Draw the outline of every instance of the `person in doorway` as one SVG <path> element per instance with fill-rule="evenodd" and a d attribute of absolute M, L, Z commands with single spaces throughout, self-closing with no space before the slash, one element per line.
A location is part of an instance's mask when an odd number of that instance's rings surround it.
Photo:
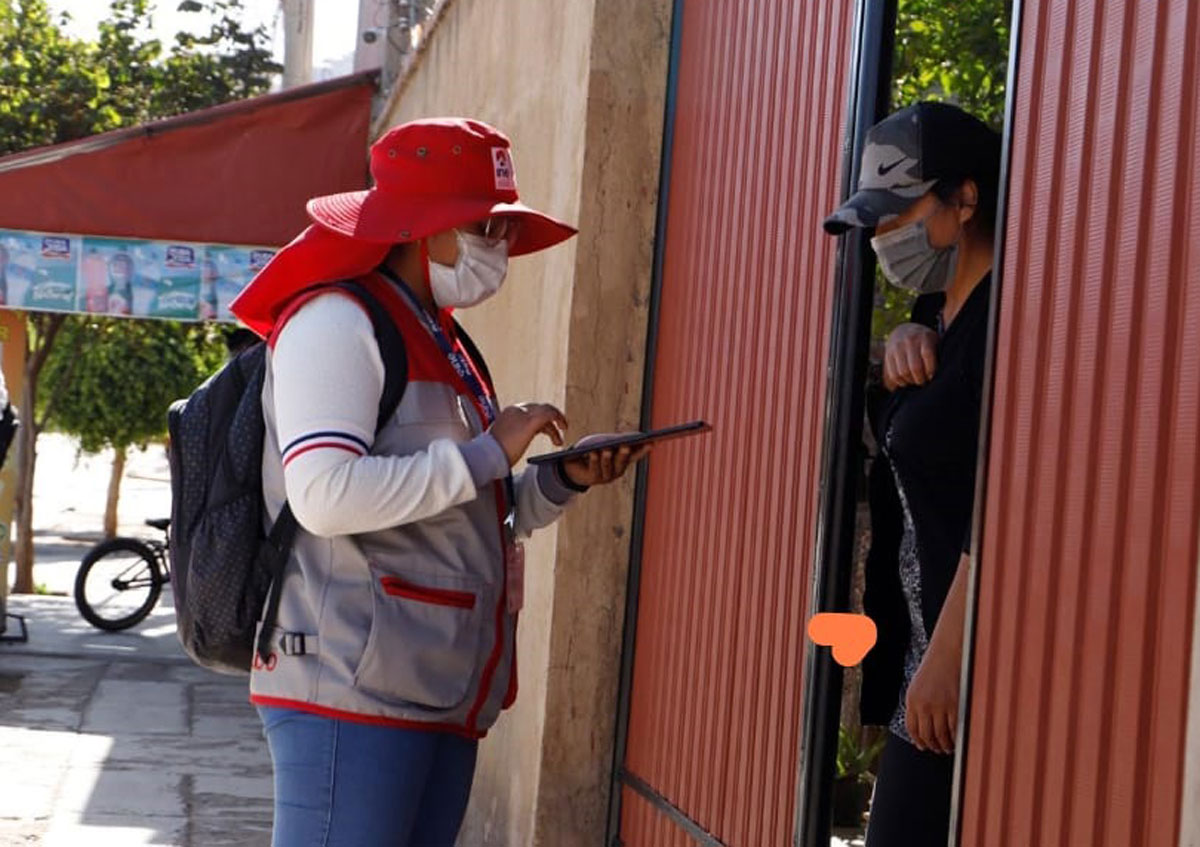
<path fill-rule="evenodd" d="M 957 722 L 967 577 L 987 334 L 1000 159 L 1000 135 L 956 106 L 925 101 L 895 112 L 868 131 L 858 191 L 824 222 L 834 235 L 854 227 L 875 229 L 871 243 L 882 271 L 891 282 L 917 293 L 911 319 L 888 337 L 883 365 L 883 384 L 891 394 L 872 428 L 882 451 L 871 472 L 872 547 L 868 559 L 864 610 L 878 626 L 878 644 L 863 663 L 862 722 L 886 725 L 890 731 L 880 762 L 867 833 L 867 847 L 943 847 L 947 841 Z"/>
<path fill-rule="evenodd" d="M 538 433 L 561 445 L 567 418 L 547 402 L 500 407 L 485 364 L 450 314 L 494 296 L 505 280 L 509 258 L 548 248 L 574 235 L 574 229 L 520 203 L 506 136 L 472 119 L 420 120 L 390 130 L 371 147 L 372 189 L 310 200 L 311 227 L 273 258 L 231 306 L 245 324 L 268 339 L 263 480 L 267 511 L 273 520 L 286 498 L 301 526 L 284 575 L 273 653 L 252 670 L 251 699 L 260 712 L 275 770 L 274 847 L 333 845 L 452 847 L 468 801 L 478 741 L 516 696 L 515 637 L 524 576 L 521 538 L 557 519 L 576 494 L 619 478 L 641 454 L 622 448 L 517 473 L 512 471 Z M 355 278 L 389 309 L 405 344 L 407 383 L 398 408 L 377 430 L 377 417 L 389 371 L 364 305 L 346 292 L 312 287 Z"/>

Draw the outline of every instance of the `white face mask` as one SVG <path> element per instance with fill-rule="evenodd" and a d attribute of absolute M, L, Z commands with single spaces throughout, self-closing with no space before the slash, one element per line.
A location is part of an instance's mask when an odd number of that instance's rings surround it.
<path fill-rule="evenodd" d="M 927 294 L 945 290 L 953 279 L 958 259 L 958 243 L 942 248 L 935 248 L 930 243 L 925 220 L 917 220 L 892 232 L 870 239 L 884 275 L 895 284 L 919 294 Z"/>
<path fill-rule="evenodd" d="M 434 300 L 439 308 L 466 308 L 477 304 L 496 294 L 506 277 L 508 256 L 508 244 L 506 240 L 492 242 L 478 235 L 456 231 L 459 258 L 453 267 L 430 261 L 430 282 Z"/>

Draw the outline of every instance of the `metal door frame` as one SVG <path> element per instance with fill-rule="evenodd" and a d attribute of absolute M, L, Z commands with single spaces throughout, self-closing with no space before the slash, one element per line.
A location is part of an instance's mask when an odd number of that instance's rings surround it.
<path fill-rule="evenodd" d="M 865 350 L 869 343 L 874 279 L 874 256 L 864 232 L 854 228 L 840 244 L 836 270 L 839 298 L 835 303 L 827 415 L 823 497 L 820 505 L 817 550 L 813 585 L 814 611 L 844 611 L 849 603 L 855 504 L 850 462 L 861 440 L 865 374 Z M 958 847 L 961 837 L 961 808 L 967 763 L 978 596 L 979 553 L 983 534 L 994 379 L 995 348 L 1002 288 L 1013 124 L 1019 73 L 1023 0 L 1012 0 L 995 246 L 988 320 L 988 333 L 972 531 L 972 567 L 969 573 L 957 736 L 959 740 L 952 785 L 949 847 Z M 842 689 L 842 670 L 827 652 L 809 643 L 809 662 L 814 671 L 807 675 L 795 838 L 795 847 L 826 847 L 831 831 L 831 800 Z M 888 113 L 896 21 L 896 0 L 861 0 L 855 76 L 851 95 L 843 196 L 856 184 L 866 129 Z"/>
<path fill-rule="evenodd" d="M 822 463 L 822 488 L 818 506 L 810 613 L 847 610 L 850 599 L 857 507 L 857 476 L 853 464 L 860 459 L 871 322 L 874 305 L 874 258 L 866 232 L 855 227 L 839 239 L 834 276 L 835 296 L 830 335 L 830 351 Z M 831 652 L 808 642 L 793 842 L 796 847 L 829 847 L 831 830 L 832 798 L 842 694 L 843 669 L 832 658 Z M 860 0 L 858 6 L 847 124 L 843 145 L 842 197 L 848 197 L 857 180 L 867 130 L 888 111 L 897 1 L 893 0 Z"/>
<path fill-rule="evenodd" d="M 823 487 L 818 506 L 816 560 L 813 576 L 815 608 L 844 608 L 849 599 L 856 506 L 855 478 L 848 472 L 861 444 L 864 392 L 874 291 L 873 280 L 874 257 L 865 234 L 858 230 L 839 240 L 833 284 L 837 286 L 833 317 L 822 455 L 823 479 L 832 483 Z M 802 739 L 793 844 L 814 847 L 829 844 L 832 787 L 840 709 L 842 671 L 827 652 L 808 647 Z M 627 747 L 650 462 L 638 466 L 635 493 L 606 845 L 621 847 L 622 789 L 629 787 L 674 821 L 692 840 L 704 847 L 724 847 L 723 843 L 657 791 L 623 768 Z M 843 143 L 843 197 L 856 182 L 866 130 L 887 112 L 897 0 L 857 0 L 847 128 Z M 674 0 L 649 316 L 640 427 L 650 428 L 662 289 L 662 275 L 668 221 L 684 0 Z M 806 764 L 805 751 L 812 751 L 814 767 Z"/>
<path fill-rule="evenodd" d="M 1022 23 L 1024 18 L 1024 0 L 1012 0 L 1005 105 L 992 280 L 989 296 L 988 333 L 986 348 L 975 490 L 972 521 L 971 550 L 972 566 L 968 574 L 958 721 L 956 728 L 957 745 L 952 783 L 949 847 L 958 847 L 962 837 L 962 805 L 969 751 L 968 745 L 978 613 L 980 556 L 984 533 L 995 380 L 995 360 L 1004 273 L 1014 122 L 1018 89 Z"/>
<path fill-rule="evenodd" d="M 839 240 L 833 284 L 837 287 L 831 329 L 822 460 L 822 491 L 818 506 L 812 589 L 813 611 L 846 609 L 849 602 L 857 503 L 853 465 L 861 448 L 865 383 L 874 292 L 874 257 L 865 233 L 856 228 Z M 832 788 L 840 713 L 843 672 L 829 653 L 808 644 L 793 844 L 797 847 L 826 847 L 831 831 Z M 706 847 L 723 847 L 722 842 L 639 778 L 625 770 L 645 523 L 649 462 L 637 468 L 607 836 L 606 843 L 619 846 L 623 787 L 629 787 L 678 824 L 695 842 Z M 843 144 L 843 197 L 856 185 L 866 130 L 888 113 L 898 0 L 858 0 L 846 129 Z M 973 533 L 973 553 L 976 564 L 984 519 L 995 348 L 1002 284 L 1013 126 L 1019 70 L 1023 0 L 1012 0 L 995 261 L 993 275 Z M 648 429 L 651 419 L 675 126 L 684 0 L 674 0 L 642 403 L 641 426 Z M 977 566 L 971 569 L 968 590 L 958 736 L 962 740 L 954 770 L 950 847 L 957 847 L 961 834 L 961 804 L 965 777 L 978 594 Z"/>

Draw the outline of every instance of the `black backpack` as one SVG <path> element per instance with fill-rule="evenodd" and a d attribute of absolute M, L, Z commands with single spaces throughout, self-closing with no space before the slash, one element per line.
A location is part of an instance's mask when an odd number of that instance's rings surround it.
<path fill-rule="evenodd" d="M 240 354 L 187 398 L 174 403 L 168 412 L 169 456 L 172 494 L 170 560 L 178 634 L 187 653 L 200 665 L 228 673 L 248 675 L 256 652 L 266 662 L 277 614 L 283 573 L 298 526 L 288 503 L 266 533 L 261 472 L 265 426 L 261 399 L 266 365 L 266 344 L 261 341 Z M 358 282 L 341 282 L 324 287 L 346 290 L 368 309 L 386 371 L 376 431 L 392 416 L 407 385 L 407 358 L 400 332 L 382 304 Z M 257 646 L 254 634 L 261 614 L 263 622 Z"/>

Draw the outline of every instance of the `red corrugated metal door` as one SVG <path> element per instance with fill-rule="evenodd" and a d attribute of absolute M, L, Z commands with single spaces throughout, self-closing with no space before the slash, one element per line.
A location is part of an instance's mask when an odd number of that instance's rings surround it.
<path fill-rule="evenodd" d="M 681 5 L 675 118 L 652 408 L 654 426 L 703 416 L 716 427 L 711 436 L 658 447 L 649 474 L 625 770 L 631 783 L 674 807 L 675 817 L 626 787 L 620 833 L 628 847 L 704 843 L 703 830 L 728 846 L 765 847 L 790 843 L 795 807 L 805 637 L 820 467 L 835 241 L 821 231 L 821 219 L 838 201 L 855 4 L 841 0 L 760 0 L 744 3 L 690 0 Z"/>
<path fill-rule="evenodd" d="M 1192 0 L 1024 0 L 1018 80 L 985 521 L 980 570 L 977 637 L 961 843 L 968 847 L 1077 844 L 1092 847 L 1134 847 L 1177 844 L 1200 509 L 1200 4 Z"/>

